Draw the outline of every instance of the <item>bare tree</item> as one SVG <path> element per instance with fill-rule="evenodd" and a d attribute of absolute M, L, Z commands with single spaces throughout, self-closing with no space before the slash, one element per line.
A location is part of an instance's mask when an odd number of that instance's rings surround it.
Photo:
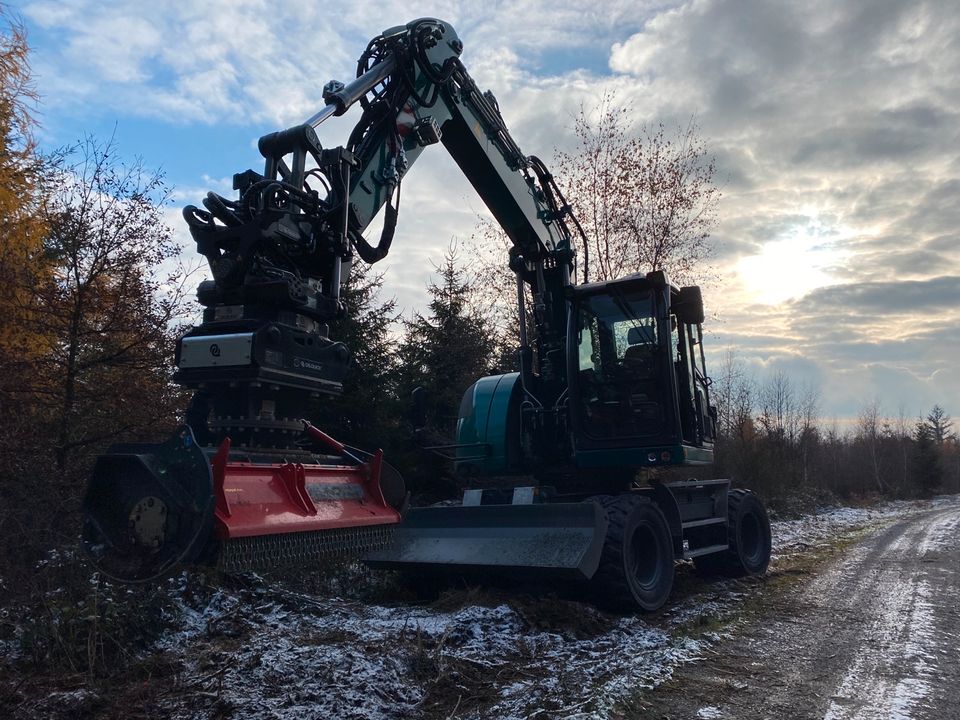
<path fill-rule="evenodd" d="M 146 172 L 139 161 L 125 167 L 115 159 L 113 142 L 101 144 L 88 137 L 69 156 L 78 158 L 73 164 L 49 173 L 44 219 L 47 230 L 45 248 L 54 268 L 50 280 L 37 289 L 41 307 L 39 322 L 44 332 L 57 339 L 40 361 L 33 392 L 46 409 L 52 424 L 57 466 L 63 470 L 71 453 L 131 432 L 149 432 L 157 423 L 171 420 L 176 405 L 169 371 L 177 320 L 183 310 L 186 273 L 180 268 L 164 271 L 179 252 L 161 215 L 168 194 L 160 176 Z"/>
<path fill-rule="evenodd" d="M 730 439 L 736 438 L 743 439 L 743 434 L 748 425 L 752 426 L 753 409 L 755 392 L 754 384 L 736 351 L 728 347 L 718 373 L 715 377 L 711 398 L 716 403 L 718 410 L 718 429 L 721 435 Z"/>
<path fill-rule="evenodd" d="M 586 234 L 586 242 L 580 241 L 580 276 L 583 281 L 614 279 L 631 273 L 665 269 L 673 280 L 683 284 L 712 278 L 714 271 L 708 264 L 713 249 L 709 240 L 721 191 L 714 185 L 715 165 L 694 121 L 670 134 L 663 124 L 635 129 L 632 123 L 633 107 L 618 104 L 615 94 L 607 93 L 595 109 L 582 108 L 573 123 L 578 143 L 573 152 L 555 152 L 554 173 Z M 519 319 L 516 310 L 516 286 L 513 274 L 508 271 L 510 242 L 498 226 L 481 218 L 471 238 L 479 303 L 503 346 L 515 345 Z"/>
<path fill-rule="evenodd" d="M 881 407 L 878 399 L 864 405 L 859 413 L 857 423 L 857 439 L 864 447 L 872 478 L 878 492 L 883 493 L 886 489 L 883 479 L 883 468 L 881 444 L 881 426 L 882 422 Z"/>
<path fill-rule="evenodd" d="M 820 392 L 814 384 L 805 384 L 801 386 L 798 403 L 799 430 L 798 439 L 800 462 L 800 481 L 807 487 L 810 483 L 810 475 L 815 451 L 820 441 L 819 421 L 820 405 Z"/>
<path fill-rule="evenodd" d="M 902 491 L 907 489 L 909 482 L 910 458 L 912 447 L 912 428 L 911 423 L 907 416 L 905 406 L 901 403 L 898 409 L 898 414 L 892 424 L 893 433 L 897 447 L 899 474 L 899 484 Z"/>
<path fill-rule="evenodd" d="M 718 372 L 713 375 L 714 382 L 711 392 L 711 397 L 717 408 L 718 432 L 725 437 L 733 436 L 734 398 L 735 386 L 739 384 L 743 374 L 741 365 L 734 349 L 728 346 L 725 351 L 723 360 Z"/>
<path fill-rule="evenodd" d="M 633 272 L 665 270 L 680 283 L 690 283 L 708 276 L 714 271 L 707 265 L 713 249 L 708 240 L 716 220 L 716 210 L 721 193 L 714 183 L 716 166 L 694 120 L 670 133 L 662 123 L 634 131 L 631 120 L 635 113 L 631 105 L 618 105 L 616 95 L 608 92 L 594 110 L 582 107 L 573 124 L 578 143 L 573 153 L 557 152 L 554 172 L 588 237 L 582 265 L 584 281 L 614 279 Z"/>
<path fill-rule="evenodd" d="M 787 375 L 782 371 L 778 371 L 761 387 L 761 413 L 759 421 L 768 436 L 786 442 L 793 442 L 797 435 L 797 404 L 796 393 L 792 383 Z"/>
<path fill-rule="evenodd" d="M 515 348 L 519 345 L 519 325 L 520 319 L 517 300 L 517 284 L 515 275 L 509 270 L 509 255 L 512 243 L 499 226 L 492 221 L 480 217 L 470 239 L 471 252 L 470 273 L 472 278 L 471 287 L 471 302 L 500 341 Z M 529 287 L 525 285 L 526 298 L 530 301 Z M 532 333 L 532 326 L 527 330 Z"/>

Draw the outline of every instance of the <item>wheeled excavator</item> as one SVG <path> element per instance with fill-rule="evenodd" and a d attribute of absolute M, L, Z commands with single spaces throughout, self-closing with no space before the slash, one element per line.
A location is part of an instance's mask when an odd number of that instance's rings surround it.
<path fill-rule="evenodd" d="M 540 573 L 591 586 L 604 604 L 652 611 L 667 601 L 677 559 L 692 559 L 701 569 L 735 575 L 764 573 L 770 557 L 770 526 L 760 499 L 725 480 L 639 481 L 643 470 L 711 464 L 716 422 L 703 350 L 703 302 L 698 286 L 678 287 L 661 271 L 576 285 L 573 232 L 583 233 L 554 178 L 541 160 L 523 154 L 507 129 L 493 93 L 480 91 L 460 60 L 463 45 L 451 24 L 425 17 L 385 31 L 370 42 L 359 59 L 356 78 L 348 83 L 332 81 L 323 88 L 324 107 L 305 123 L 259 138 L 265 168 L 235 174 L 233 200 L 210 192 L 200 207 L 186 206 L 183 217 L 213 276 L 197 288 L 204 320 L 177 341 L 175 381 L 194 391 L 183 426 L 165 443 L 117 445 L 98 458 L 84 502 L 83 545 L 97 567 L 112 578 L 128 582 L 151 581 L 186 563 L 213 564 L 229 572 L 349 556 L 361 556 L 372 566 L 414 572 Z M 518 372 L 480 378 L 463 395 L 451 457 L 466 486 L 460 505 L 410 508 L 400 476 L 376 453 L 349 447 L 302 418 L 308 402 L 341 393 L 350 358 L 329 327 L 342 311 L 341 292 L 355 257 L 372 264 L 387 256 L 396 229 L 401 183 L 422 152 L 441 144 L 471 183 L 512 243 L 508 270 L 516 279 L 520 339 Z M 322 147 L 315 128 L 359 104 L 360 116 L 343 147 Z M 381 209 L 385 224 L 375 245 L 364 234 Z"/>

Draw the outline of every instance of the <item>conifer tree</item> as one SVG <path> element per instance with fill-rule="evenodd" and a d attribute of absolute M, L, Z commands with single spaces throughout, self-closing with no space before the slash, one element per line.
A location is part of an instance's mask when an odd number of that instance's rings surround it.
<path fill-rule="evenodd" d="M 30 321 L 35 313 L 34 288 L 43 276 L 47 265 L 43 250 L 43 224 L 39 210 L 41 199 L 39 182 L 42 170 L 42 160 L 36 155 L 33 134 L 35 123 L 32 111 L 37 98 L 32 82 L 29 61 L 29 48 L 24 27 L 0 5 L 0 23 L 6 27 L 0 32 L 0 239 L 0 329 L 0 382 L 4 389 L 17 384 L 19 375 L 16 371 L 49 346 L 50 338 L 37 334 Z"/>
<path fill-rule="evenodd" d="M 932 432 L 933 438 L 937 445 L 942 445 L 951 435 L 953 424 L 952 419 L 940 405 L 936 404 L 927 416 L 926 420 Z"/>
<path fill-rule="evenodd" d="M 336 437 L 364 449 L 370 449 L 388 444 L 397 427 L 397 403 L 393 390 L 396 360 L 396 342 L 389 331 L 397 318 L 395 299 L 381 300 L 379 296 L 383 283 L 383 275 L 362 264 L 355 264 L 341 294 L 343 313 L 331 326 L 331 337 L 346 345 L 350 353 L 351 361 L 341 397 L 321 397 L 310 409 L 310 420 Z"/>
<path fill-rule="evenodd" d="M 456 248 L 451 247 L 446 254 L 442 265 L 438 268 L 439 278 L 428 287 L 431 298 L 428 315 L 417 314 L 406 325 L 406 334 L 400 349 L 399 390 L 402 397 L 419 385 L 427 390 L 427 418 L 431 425 L 447 435 L 451 435 L 462 395 L 469 385 L 487 373 L 495 347 L 487 321 L 471 302 L 471 279 L 459 264 Z"/>
<path fill-rule="evenodd" d="M 913 481 L 922 496 L 931 497 L 941 485 L 943 471 L 937 449 L 934 429 L 926 422 L 921 420 L 916 423 L 914 435 L 913 472 Z"/>

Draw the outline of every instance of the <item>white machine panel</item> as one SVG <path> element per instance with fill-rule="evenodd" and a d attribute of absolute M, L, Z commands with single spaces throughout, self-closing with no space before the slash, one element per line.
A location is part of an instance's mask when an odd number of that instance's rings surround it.
<path fill-rule="evenodd" d="M 179 368 L 196 368 L 222 366 L 250 365 L 254 333 L 237 333 L 231 334 L 186 338 L 182 339 Z"/>

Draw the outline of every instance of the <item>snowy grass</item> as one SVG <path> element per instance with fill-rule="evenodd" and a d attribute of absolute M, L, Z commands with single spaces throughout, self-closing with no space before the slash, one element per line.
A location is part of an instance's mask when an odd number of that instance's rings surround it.
<path fill-rule="evenodd" d="M 206 607 L 184 607 L 184 627 L 158 645 L 184 662 L 190 689 L 239 717 L 290 718 L 323 717 L 371 720 L 414 717 L 603 718 L 621 702 L 670 678 L 678 664 L 693 661 L 723 634 L 697 629 L 731 613 L 750 590 L 739 583 L 695 584 L 691 594 L 673 598 L 670 607 L 657 618 L 607 615 L 588 605 L 556 598 L 529 599 L 501 593 L 453 593 L 432 605 L 369 603 L 354 599 L 285 592 L 262 583 L 240 594 L 217 593 Z M 839 534 L 915 511 L 917 504 L 893 503 L 872 509 L 828 508 L 806 518 L 773 523 L 774 552 L 779 559 L 830 543 Z M 209 714 L 186 692 L 186 702 L 174 702 L 170 710 L 183 719 Z M 552 614 L 557 616 L 545 624 L 541 619 Z"/>
<path fill-rule="evenodd" d="M 316 599 L 281 593 L 265 585 L 231 596 L 220 592 L 203 609 L 184 608 L 185 625 L 157 646 L 183 661 L 190 691 L 169 707 L 175 717 L 189 718 L 207 715 L 214 703 L 241 717 L 286 718 L 396 718 L 440 716 L 513 718 L 544 717 L 603 718 L 622 697 L 667 679 L 676 665 L 697 658 L 703 642 L 652 626 L 639 617 L 615 617 L 570 601 L 547 598 L 534 602 L 565 605 L 567 610 L 589 616 L 569 623 L 570 627 L 535 627 L 529 616 L 539 610 L 530 598 L 519 604 L 468 605 L 447 611 L 433 607 L 369 605 L 336 598 Z M 223 638 L 224 620 L 228 618 L 232 633 Z M 208 707 L 197 708 L 198 693 Z"/>
<path fill-rule="evenodd" d="M 794 520 L 776 521 L 771 523 L 774 559 L 782 558 L 814 548 L 820 548 L 829 545 L 841 534 L 887 521 L 914 512 L 918 512 L 930 508 L 933 504 L 928 502 L 892 501 L 877 506 L 865 508 L 843 507 L 833 507 L 819 508 L 815 513 Z"/>
<path fill-rule="evenodd" d="M 225 583 L 192 573 L 168 580 L 163 633 L 140 651 L 145 662 L 154 662 L 176 674 L 156 697 L 157 714 L 186 719 L 212 717 L 293 719 L 346 718 L 372 720 L 400 718 L 603 718 L 629 706 L 640 691 L 668 680 L 679 664 L 695 661 L 732 628 L 725 623 L 757 589 L 757 583 L 700 581 L 686 563 L 679 568 L 677 588 L 667 608 L 656 616 L 617 616 L 602 612 L 588 604 L 551 596 L 534 598 L 515 592 L 476 590 L 447 592 L 431 605 L 397 601 L 383 580 L 354 569 L 322 583 L 276 583 L 253 576 Z M 923 509 L 930 504 L 890 503 L 873 509 L 828 508 L 801 519 L 772 523 L 774 551 L 777 564 L 829 544 L 845 533 Z M 69 716 L 69 695 L 57 700 Z M 77 695 L 77 711 L 90 700 Z M 376 589 L 364 593 L 364 582 Z"/>

